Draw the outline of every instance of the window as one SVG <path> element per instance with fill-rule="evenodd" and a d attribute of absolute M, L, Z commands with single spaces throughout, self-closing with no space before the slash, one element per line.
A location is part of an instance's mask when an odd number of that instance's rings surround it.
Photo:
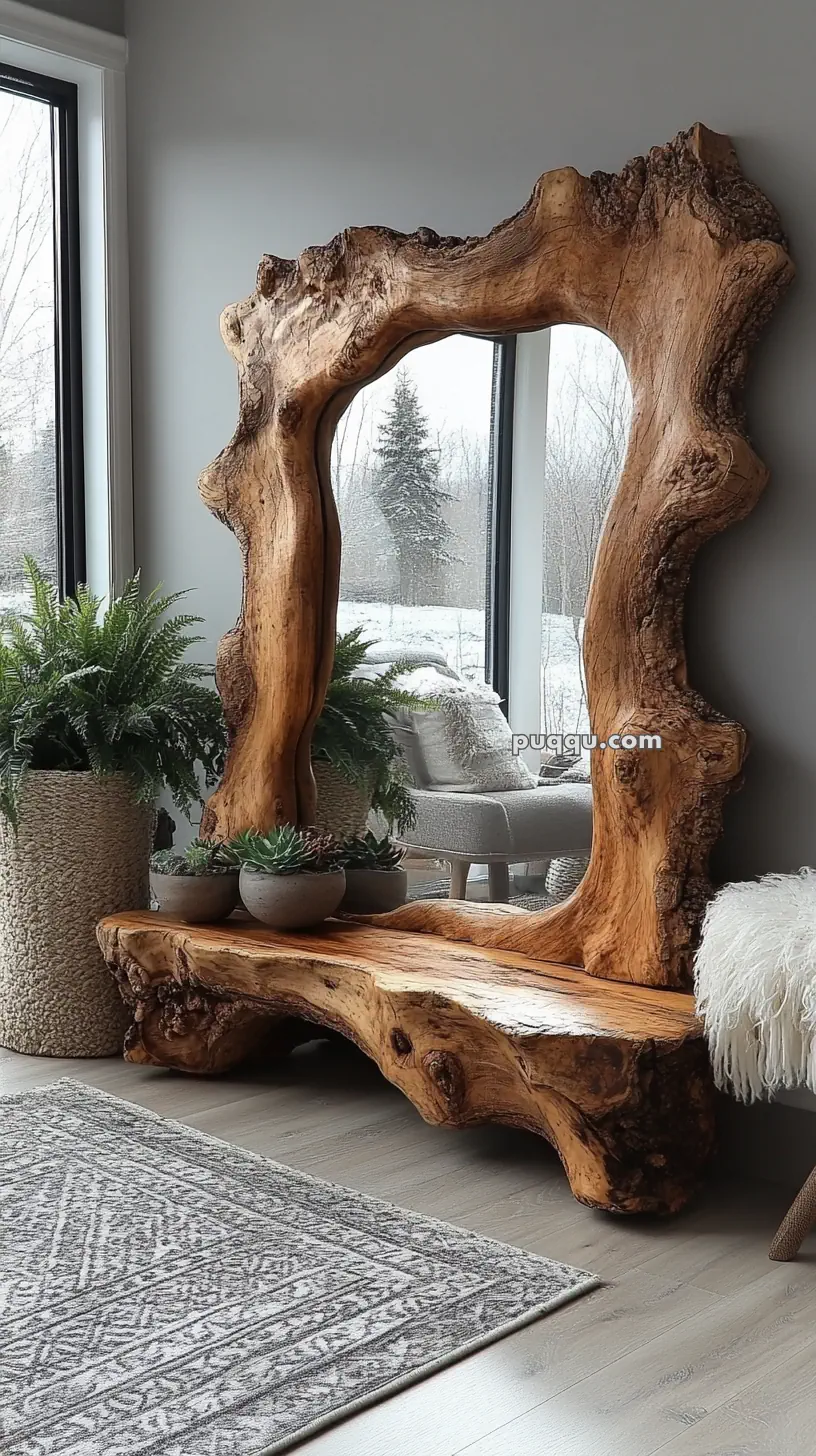
<path fill-rule="evenodd" d="M 486 680 L 499 669 L 505 616 L 496 599 L 497 567 L 505 549 L 495 486 L 501 470 L 500 431 L 502 388 L 509 345 L 479 337 L 455 336 L 411 351 L 397 367 L 360 391 L 339 423 L 333 446 L 332 477 L 343 536 L 338 631 L 361 625 L 367 638 L 408 648 L 435 648 L 461 673 Z"/>
<path fill-rule="evenodd" d="M 21 600 L 23 555 L 30 552 L 65 595 L 84 577 L 84 547 L 79 270 L 79 200 L 77 154 L 77 87 L 71 83 L 0 65 L 0 606 L 12 607 Z"/>

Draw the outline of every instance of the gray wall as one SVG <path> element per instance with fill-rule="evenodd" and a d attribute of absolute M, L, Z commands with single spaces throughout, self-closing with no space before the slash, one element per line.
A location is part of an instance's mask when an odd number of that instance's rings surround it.
<path fill-rule="evenodd" d="M 125 24 L 125 0 L 24 0 L 28 4 L 37 9 L 118 34 L 124 34 Z"/>
<path fill-rule="evenodd" d="M 404 6 L 375 0 L 301 0 L 295 7 L 248 0 L 128 0 L 130 190 L 138 555 L 148 581 L 198 588 L 194 604 L 206 614 L 211 642 L 233 622 L 239 602 L 236 543 L 196 500 L 196 473 L 226 443 L 236 419 L 236 378 L 217 331 L 221 307 L 249 293 L 262 251 L 291 255 L 352 223 L 378 221 L 407 229 L 426 222 L 441 232 L 482 232 L 523 203 L 540 171 L 562 165 L 617 170 L 624 161 L 699 119 L 734 136 L 745 168 L 777 202 L 792 239 L 801 277 L 763 340 L 753 374 L 749 415 L 756 444 L 773 469 L 772 483 L 755 514 L 703 552 L 687 617 L 692 679 L 718 707 L 742 719 L 755 734 L 746 787 L 730 804 L 717 868 L 724 876 L 793 868 L 816 859 L 816 678 L 812 666 L 816 621 L 816 293 L 811 262 L 816 253 L 816 92 L 812 83 L 816 16 L 806 0 L 689 0 L 675 8 L 643 0 L 557 0 L 418 0 Z"/>

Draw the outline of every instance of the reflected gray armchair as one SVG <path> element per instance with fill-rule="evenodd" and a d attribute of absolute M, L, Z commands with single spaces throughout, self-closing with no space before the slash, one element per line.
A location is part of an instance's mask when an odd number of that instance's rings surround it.
<path fill-rule="evenodd" d="M 464 899 L 470 865 L 487 863 L 490 901 L 506 901 L 509 897 L 509 864 L 524 861 L 546 861 L 562 856 L 589 855 L 592 838 L 592 791 L 589 783 L 554 783 L 536 788 L 492 793 L 451 793 L 418 786 L 410 790 L 416 813 L 415 827 L 400 836 L 400 842 L 409 848 L 449 861 L 452 867 L 450 898 Z"/>
<path fill-rule="evenodd" d="M 399 842 L 411 851 L 448 861 L 452 867 L 450 898 L 465 899 L 468 871 L 472 864 L 487 864 L 490 901 L 509 900 L 509 864 L 527 861 L 547 861 L 564 856 L 589 855 L 592 838 L 592 791 L 589 782 L 553 782 L 533 788 L 473 793 L 434 788 L 429 782 L 417 731 L 405 722 L 393 722 L 392 730 L 408 765 L 414 785 L 410 790 L 416 813 L 416 825 L 399 836 Z M 366 661 L 372 671 L 400 660 L 410 668 L 430 666 L 456 680 L 459 675 L 439 652 L 431 648 L 407 648 L 397 643 L 376 645 L 366 652 Z"/>

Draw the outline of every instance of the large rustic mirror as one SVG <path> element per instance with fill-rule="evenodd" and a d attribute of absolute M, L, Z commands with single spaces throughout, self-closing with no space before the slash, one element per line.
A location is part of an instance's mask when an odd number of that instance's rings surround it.
<path fill-rule="evenodd" d="M 256 293 L 223 315 L 223 335 L 240 368 L 241 410 L 237 435 L 201 481 L 205 501 L 237 534 L 245 557 L 243 616 L 219 652 L 219 681 L 233 736 L 226 776 L 210 803 L 204 827 L 220 834 L 283 820 L 311 822 L 316 808 L 309 742 L 331 667 L 340 596 L 342 621 L 350 618 L 340 592 L 341 536 L 331 477 L 342 493 L 357 488 L 346 452 L 349 435 L 373 451 L 377 442 L 360 422 L 364 390 L 384 391 L 392 412 L 418 402 L 410 362 L 438 348 L 484 355 L 482 389 L 485 400 L 491 340 L 550 330 L 550 348 L 566 325 L 592 331 L 612 351 L 605 367 L 614 373 L 619 353 L 617 433 L 605 465 L 616 475 L 626 436 L 628 446 L 620 480 L 595 500 L 600 540 L 582 543 L 594 563 L 578 655 L 589 726 L 608 747 L 591 752 L 594 819 L 590 865 L 574 894 L 525 914 L 512 905 L 426 899 L 408 905 L 383 922 L 579 966 L 598 976 L 664 986 L 687 985 L 694 937 L 707 892 L 707 863 L 725 795 L 739 777 L 745 750 L 745 732 L 704 703 L 687 683 L 682 631 L 683 598 L 692 558 L 703 540 L 750 509 L 766 477 L 743 432 L 740 399 L 749 345 L 788 277 L 790 268 L 774 209 L 742 173 L 729 141 L 698 126 L 613 176 L 564 170 L 543 176 L 527 206 L 484 238 L 442 238 L 424 227 L 410 237 L 376 227 L 352 229 L 292 262 L 268 256 L 261 262 Z M 437 541 L 422 554 L 391 544 L 391 561 L 373 564 L 370 538 L 354 566 L 352 525 L 345 568 L 379 590 L 438 596 L 458 501 L 436 511 Z M 550 530 L 566 502 L 556 475 L 549 482 Z M 562 582 L 568 616 L 581 619 L 578 584 Z"/>
<path fill-rule="evenodd" d="M 386 650 L 438 649 L 426 667 L 481 679 L 509 698 L 513 728 L 589 726 L 607 746 L 590 750 L 591 781 L 536 782 L 561 766 L 531 743 L 516 758 L 533 783 L 505 790 L 528 804 L 554 796 L 528 817 L 540 838 L 496 846 L 500 827 L 458 810 L 493 802 L 459 781 L 448 795 L 431 785 L 425 833 L 449 837 L 416 847 L 434 862 L 440 843 L 454 861 L 456 898 L 423 897 L 367 922 L 329 920 L 315 929 L 277 932 L 244 918 L 204 927 L 144 912 L 103 921 L 99 939 L 133 1015 L 125 1050 L 131 1061 L 204 1072 L 224 1071 L 256 1052 L 278 1057 L 325 1026 L 352 1038 L 431 1121 L 456 1127 L 489 1120 L 529 1128 L 556 1144 L 575 1195 L 595 1208 L 667 1213 L 684 1205 L 712 1152 L 714 1088 L 689 982 L 695 935 L 708 893 L 707 858 L 745 754 L 745 731 L 704 702 L 686 680 L 683 602 L 693 554 L 707 538 L 752 508 L 767 475 L 745 437 L 740 401 L 750 345 L 793 272 L 774 209 L 742 173 L 729 141 L 698 126 L 613 175 L 545 174 L 526 207 L 483 239 L 355 228 L 292 261 L 264 258 L 255 294 L 223 316 L 222 333 L 240 368 L 239 429 L 201 483 L 206 504 L 237 534 L 245 563 L 242 618 L 221 645 L 217 675 L 233 738 L 225 775 L 208 808 L 203 832 L 225 838 L 250 826 L 316 821 L 312 739 L 335 658 L 336 629 L 362 628 Z M 583 862 L 577 889 L 541 904 L 536 853 Z M 517 427 L 510 496 L 496 495 L 508 416 Z M 492 904 L 472 898 L 465 867 L 485 861 Z M 526 868 L 532 902 L 520 905 L 516 875 Z M 479 579 L 492 558 L 491 593 L 479 596 Z"/>

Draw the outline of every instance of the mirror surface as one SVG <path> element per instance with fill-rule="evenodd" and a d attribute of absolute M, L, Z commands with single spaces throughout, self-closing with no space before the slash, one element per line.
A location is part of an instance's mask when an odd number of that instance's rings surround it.
<path fill-rule="evenodd" d="M 360 625 L 367 639 L 400 643 L 407 648 L 433 647 L 459 672 L 485 681 L 489 537 L 492 499 L 493 398 L 501 346 L 481 338 L 454 336 L 412 351 L 393 370 L 359 392 L 337 426 L 332 457 L 332 476 L 342 535 L 341 575 L 338 632 Z"/>
<path fill-rule="evenodd" d="M 561 325 L 514 341 L 457 335 L 413 350 L 392 370 L 360 391 L 338 424 L 332 450 L 332 478 L 342 534 L 339 634 L 357 628 L 370 647 L 365 673 L 408 657 L 400 684 L 437 702 L 434 708 L 400 715 L 397 735 L 416 787 L 417 824 L 399 837 L 412 846 L 408 861 L 410 898 L 507 899 L 522 908 L 539 910 L 567 897 L 583 876 L 591 843 L 590 722 L 582 657 L 585 606 L 597 544 L 625 457 L 631 416 L 631 394 L 622 357 L 607 336 L 579 325 Z M 509 716 L 514 742 L 498 721 L 503 708 Z"/>

